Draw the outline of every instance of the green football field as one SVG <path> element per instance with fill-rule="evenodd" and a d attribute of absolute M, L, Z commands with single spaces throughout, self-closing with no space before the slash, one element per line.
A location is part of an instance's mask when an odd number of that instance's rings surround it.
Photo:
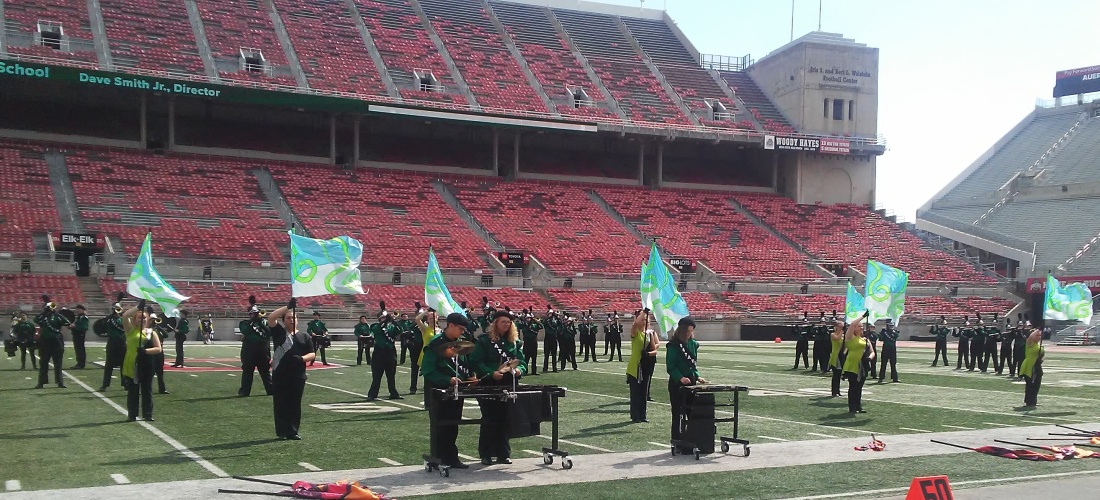
<path fill-rule="evenodd" d="M 68 389 L 34 389 L 37 373 L 19 370 L 19 358 L 0 358 L 0 417 L 6 426 L 0 435 L 6 466 L 0 480 L 9 489 L 36 490 L 215 478 L 222 474 L 252 476 L 311 472 L 416 465 L 427 450 L 427 414 L 421 410 L 422 395 L 408 396 L 409 365 L 398 367 L 397 384 L 406 400 L 365 402 L 371 367 L 355 365 L 355 348 L 341 345 L 327 351 L 332 367 L 310 371 L 303 406 L 302 442 L 275 440 L 270 403 L 256 377 L 251 398 L 236 397 L 240 381 L 236 346 L 187 345 L 191 368 L 166 373 L 169 395 L 154 394 L 156 421 L 149 425 L 124 422 L 125 395 L 116 378 L 103 396 L 93 392 L 101 382 L 102 347 L 89 349 L 89 370 L 66 371 Z M 1022 409 L 1023 384 L 1003 376 L 955 371 L 953 349 L 950 368 L 930 368 L 931 350 L 920 346 L 899 348 L 900 384 L 869 382 L 863 395 L 867 414 L 849 415 L 844 398 L 829 398 L 829 378 L 792 368 L 793 344 L 747 343 L 704 343 L 700 356 L 701 373 L 713 383 L 739 384 L 752 388 L 741 404 L 740 435 L 756 444 L 880 436 L 889 444 L 891 436 L 1100 421 L 1100 351 L 1089 349 L 1048 353 L 1039 409 Z M 953 483 L 1100 469 L 1100 460 L 1080 460 L 1038 465 L 975 454 L 951 454 L 933 457 L 887 458 L 864 462 L 853 472 L 850 465 L 824 463 L 810 466 L 762 468 L 750 474 L 692 474 L 546 487 L 451 494 L 447 498 L 510 498 L 601 491 L 600 498 L 633 498 L 645 494 L 671 499 L 686 491 L 720 491 L 732 498 L 775 498 L 906 486 L 914 475 L 950 472 Z M 564 385 L 570 392 L 561 402 L 561 447 L 576 456 L 667 449 L 670 416 L 663 364 L 658 364 L 647 424 L 630 424 L 624 362 L 580 363 L 580 370 L 528 377 L 527 383 Z M 513 439 L 513 458 L 537 458 L 548 437 Z M 476 456 L 477 427 L 461 428 L 458 446 L 462 454 Z M 480 411 L 470 402 L 464 415 L 475 419 Z M 729 434 L 732 428 L 720 423 L 719 433 Z"/>

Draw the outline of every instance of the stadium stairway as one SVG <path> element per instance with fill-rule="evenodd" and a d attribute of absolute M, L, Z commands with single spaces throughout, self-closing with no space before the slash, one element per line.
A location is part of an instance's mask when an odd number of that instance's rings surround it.
<path fill-rule="evenodd" d="M 758 217 L 735 200 L 728 200 L 733 209 L 742 215 L 752 223 L 785 243 L 789 246 L 807 257 L 811 260 L 809 266 L 811 270 L 825 278 L 836 278 L 837 276 L 819 265 L 812 262 L 818 258 L 807 251 L 801 246 L 784 234 L 768 224 Z"/>
<path fill-rule="evenodd" d="M 286 26 L 274 3 L 269 0 L 266 0 L 265 4 L 270 15 L 276 35 L 282 47 L 295 80 L 300 88 L 309 88 L 308 80 L 302 67 L 301 62 L 292 43 Z"/>
<path fill-rule="evenodd" d="M 447 49 L 444 43 L 432 25 L 427 14 L 418 0 L 409 0 L 407 1 L 419 18 L 423 26 L 449 70 L 453 79 L 458 86 L 470 105 L 475 108 L 480 107 L 470 88 Z"/>
<path fill-rule="evenodd" d="M 649 247 L 655 242 L 646 236 L 640 231 L 606 201 L 599 193 L 592 189 L 587 189 L 586 193 L 591 200 L 613 219 L 617 220 L 626 229 L 638 239 L 639 243 Z M 658 245 L 659 251 L 666 255 L 670 255 L 668 251 Z"/>
<path fill-rule="evenodd" d="M 491 23 L 497 30 L 509 52 L 518 63 L 527 81 L 546 106 L 548 110 L 559 115 L 555 105 L 546 92 L 541 83 L 531 70 L 530 66 L 520 51 L 515 42 L 503 24 L 498 18 L 487 0 L 480 0 L 480 5 Z"/>
<path fill-rule="evenodd" d="M 51 185 L 53 189 L 55 202 L 62 225 L 61 229 L 65 231 L 83 233 L 85 230 L 70 177 L 66 166 L 64 154 L 58 151 L 47 151 L 43 154 L 49 172 Z"/>
<path fill-rule="evenodd" d="M 452 209 L 466 222 L 467 226 L 493 249 L 497 251 L 503 251 L 507 249 L 495 239 L 473 216 L 442 181 L 437 179 L 432 181 L 432 185 Z"/>
<path fill-rule="evenodd" d="M 614 19 L 615 23 L 627 41 L 628 41 L 642 61 L 651 71 L 660 85 L 669 96 L 678 106 L 691 123 L 698 126 L 702 125 L 699 119 L 685 103 L 683 99 L 672 86 L 660 70 L 642 47 L 639 41 L 624 22 L 621 16 L 616 16 Z"/>
<path fill-rule="evenodd" d="M 265 199 L 271 206 L 287 226 L 296 228 L 297 234 L 312 237 L 309 231 L 293 211 L 281 189 L 267 168 L 256 169 L 251 171 L 253 175 L 257 178 L 259 188 Z"/>
<path fill-rule="evenodd" d="M 349 10 L 357 29 L 365 44 L 369 55 L 375 66 L 379 71 L 382 82 L 386 89 L 387 95 L 392 98 L 399 99 L 400 94 L 379 51 L 376 43 L 365 23 L 358 5 L 353 1 L 347 2 Z"/>
<path fill-rule="evenodd" d="M 107 315 L 115 298 L 109 298 L 103 293 L 97 276 L 88 276 L 82 277 L 78 276 L 77 279 L 88 315 L 92 318 L 97 318 Z"/>
<path fill-rule="evenodd" d="M 207 77 L 216 82 L 220 80 L 213 56 L 209 41 L 207 37 L 196 0 L 186 0 L 184 1 L 190 23 L 195 36 L 199 56 L 203 63 L 205 72 Z"/>
<path fill-rule="evenodd" d="M 545 7 L 545 12 L 554 28 L 557 32 L 559 37 L 573 55 L 589 77 L 590 81 L 597 85 L 605 101 L 614 113 L 622 120 L 627 120 L 628 117 L 611 92 L 604 84 L 590 63 L 580 50 L 561 22 L 552 9 Z"/>

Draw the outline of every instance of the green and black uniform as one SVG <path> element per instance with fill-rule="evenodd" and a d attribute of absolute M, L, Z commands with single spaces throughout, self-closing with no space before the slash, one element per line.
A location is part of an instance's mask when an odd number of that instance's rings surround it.
<path fill-rule="evenodd" d="M 34 324 L 26 320 L 20 320 L 12 326 L 12 332 L 18 344 L 21 355 L 21 369 L 25 370 L 27 357 L 29 351 L 33 369 L 37 370 L 38 366 L 35 339 L 35 328 Z"/>
<path fill-rule="evenodd" d="M 353 332 L 357 340 L 357 365 L 361 365 L 364 358 L 364 352 L 365 350 L 367 364 L 370 365 L 371 361 L 371 348 L 373 341 L 371 330 L 371 325 L 365 322 L 359 322 L 355 327 Z"/>
<path fill-rule="evenodd" d="M 39 371 L 38 386 L 41 387 L 48 382 L 49 363 L 53 361 L 55 381 L 58 386 L 64 387 L 61 362 L 63 358 L 64 346 L 61 328 L 67 323 L 64 318 L 52 310 L 44 310 L 40 315 L 36 317 L 35 322 L 39 327 L 39 333 L 37 345 L 39 352 Z"/>
<path fill-rule="evenodd" d="M 813 347 L 814 357 L 813 365 L 811 371 L 817 371 L 819 366 L 821 373 L 827 373 L 829 369 L 832 350 L 831 332 L 829 327 L 823 322 L 814 327 L 814 343 Z"/>
<path fill-rule="evenodd" d="M 258 317 L 254 320 L 243 320 L 238 324 L 242 337 L 242 344 L 240 354 L 243 372 L 241 386 L 237 395 L 244 397 L 250 395 L 253 381 L 254 371 L 258 371 L 266 393 L 272 395 L 270 332 L 265 320 Z"/>
<path fill-rule="evenodd" d="M 518 328 L 522 335 L 524 360 L 529 368 L 531 375 L 537 375 L 538 333 L 543 326 L 532 317 L 518 320 Z"/>
<path fill-rule="evenodd" d="M 157 335 L 162 347 L 161 353 L 149 356 L 151 359 L 151 365 L 153 373 L 156 377 L 158 382 L 158 391 L 162 394 L 169 394 L 165 387 L 164 376 L 165 355 L 163 346 L 167 345 L 166 341 L 169 336 L 168 326 L 163 324 L 154 328 L 155 334 Z M 182 351 L 177 348 L 177 353 Z"/>
<path fill-rule="evenodd" d="M 572 366 L 574 370 L 577 370 L 576 359 L 576 347 L 577 327 L 575 323 L 569 322 L 564 322 L 559 328 L 560 336 L 558 337 L 559 355 L 559 361 L 563 372 L 569 362 Z"/>
<path fill-rule="evenodd" d="M 970 358 L 968 364 L 968 371 L 972 371 L 976 368 L 980 368 L 981 361 L 985 343 L 985 331 L 984 326 L 980 322 L 977 327 L 971 328 L 972 335 L 970 343 Z"/>
<path fill-rule="evenodd" d="M 315 353 L 319 353 L 323 365 L 328 366 L 325 350 L 329 344 L 329 340 L 327 327 L 324 322 L 318 319 L 314 319 L 307 325 L 307 332 L 310 336 Z M 315 363 L 316 357 L 310 363 L 311 367 Z"/>
<path fill-rule="evenodd" d="M 949 366 L 947 354 L 947 338 L 950 333 L 950 329 L 946 327 L 946 325 L 941 324 L 939 325 L 934 325 L 930 327 L 930 333 L 935 335 L 935 353 L 932 365 L 930 366 L 936 367 L 941 357 L 945 366 Z"/>
<path fill-rule="evenodd" d="M 480 386 L 512 386 L 528 371 L 522 353 L 522 341 L 509 342 L 505 339 L 492 340 L 490 333 L 477 339 L 473 352 L 469 355 L 469 363 L 481 380 Z M 480 458 L 484 461 L 495 457 L 499 462 L 510 458 L 511 451 L 509 442 L 511 430 L 509 415 L 509 402 L 486 398 L 477 398 L 482 414 L 478 449 Z M 520 364 L 515 368 L 516 374 L 510 372 L 503 375 L 499 381 L 492 376 L 503 364 L 517 360 Z"/>
<path fill-rule="evenodd" d="M 90 321 L 86 314 L 81 313 L 76 316 L 76 319 L 70 330 L 72 336 L 75 358 L 75 362 L 74 369 L 84 369 L 86 364 L 86 350 L 85 346 L 86 336 L 90 326 Z"/>
<path fill-rule="evenodd" d="M 556 315 L 547 315 L 544 320 L 545 331 L 543 345 L 544 354 L 543 359 L 543 363 L 544 373 L 551 369 L 554 373 L 558 371 L 557 362 L 558 364 L 558 339 L 561 324 Z"/>
<path fill-rule="evenodd" d="M 1012 366 L 1015 370 L 1014 375 L 1020 375 L 1019 370 L 1025 357 L 1026 349 L 1026 343 L 1028 332 L 1028 325 L 1022 325 L 1022 324 L 1017 327 L 1013 340 Z"/>
<path fill-rule="evenodd" d="M 419 361 L 421 357 L 424 345 L 423 336 L 419 328 L 413 320 L 402 320 L 404 333 L 401 334 L 407 337 L 402 349 L 408 347 L 411 363 L 410 372 L 410 394 L 415 394 L 418 388 L 418 382 L 420 374 L 420 370 Z M 402 355 L 405 355 L 403 350 Z"/>
<path fill-rule="evenodd" d="M 682 420 L 685 416 L 683 412 L 686 394 L 680 388 L 696 384 L 700 376 L 698 369 L 698 343 L 694 338 L 690 338 L 684 343 L 674 338 L 666 344 L 666 371 L 669 376 L 667 384 L 672 412 L 671 439 L 676 441 L 681 439 Z M 689 379 L 689 383 L 685 385 L 682 381 L 683 377 Z"/>
<path fill-rule="evenodd" d="M 472 376 L 473 372 L 463 360 L 448 358 L 441 355 L 442 346 L 451 341 L 441 334 L 433 337 L 424 350 L 421 365 L 424 379 L 425 391 L 428 396 L 427 408 L 431 422 L 430 429 L 430 455 L 446 465 L 453 465 L 460 462 L 456 442 L 459 430 L 457 423 L 462 415 L 463 400 L 445 399 L 435 389 L 447 389 L 451 387 L 451 378 L 457 378 L 463 381 Z"/>
<path fill-rule="evenodd" d="M 896 360 L 897 356 L 896 343 L 899 337 L 899 331 L 888 325 L 879 332 L 878 336 L 882 343 L 882 348 L 878 356 L 881 360 L 878 379 L 881 383 L 884 379 L 888 362 L 889 363 L 892 381 L 899 382 L 896 367 Z"/>
<path fill-rule="evenodd" d="M 966 367 L 971 369 L 970 359 L 970 345 L 973 334 L 973 330 L 968 324 L 961 328 L 957 328 L 953 335 L 959 339 L 957 350 L 957 363 L 956 370 L 962 369 L 965 363 Z"/>
<path fill-rule="evenodd" d="M 372 359 L 372 383 L 368 392 L 368 399 L 376 399 L 379 392 L 383 375 L 387 378 L 387 382 L 390 395 L 390 399 L 403 399 L 397 390 L 395 384 L 395 377 L 397 360 L 396 341 L 400 334 L 400 329 L 389 320 L 385 320 L 372 326 L 372 333 L 374 340 L 374 351 Z"/>
<path fill-rule="evenodd" d="M 1001 334 L 1000 329 L 995 326 L 987 326 L 983 328 L 984 338 L 983 356 L 980 368 L 981 372 L 985 373 L 989 367 L 990 361 L 992 358 L 993 367 L 995 371 L 1000 372 L 1002 368 L 999 363 L 998 358 L 998 348 L 997 344 L 1000 339 Z"/>
<path fill-rule="evenodd" d="M 179 367 L 184 367 L 184 346 L 189 330 L 189 324 L 187 319 L 181 316 L 177 321 L 175 337 L 175 344 L 176 356 L 174 366 Z"/>
<path fill-rule="evenodd" d="M 813 327 L 807 323 L 802 325 L 794 327 L 795 333 L 797 335 L 795 359 L 793 369 L 797 369 L 800 356 L 805 368 L 809 368 L 808 355 L 809 357 L 809 341 L 813 334 Z"/>
<path fill-rule="evenodd" d="M 1001 343 L 998 364 L 996 372 L 997 375 L 1002 375 L 1005 367 L 1010 367 L 1010 373 L 1014 374 L 1015 370 L 1012 366 L 1012 342 L 1014 338 L 1014 330 L 1011 325 L 1010 321 L 1006 321 L 1005 329 L 1000 333 L 999 338 Z"/>
<path fill-rule="evenodd" d="M 127 346 L 126 345 L 126 338 L 121 316 L 117 313 L 113 313 L 106 317 L 106 335 L 107 339 L 106 346 L 103 380 L 99 391 L 104 391 L 110 386 L 112 378 L 113 369 L 117 367 L 121 369 L 125 359 Z"/>

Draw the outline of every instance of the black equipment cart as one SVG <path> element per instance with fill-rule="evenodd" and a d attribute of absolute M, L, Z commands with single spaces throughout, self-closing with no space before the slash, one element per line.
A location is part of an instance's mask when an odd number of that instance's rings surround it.
<path fill-rule="evenodd" d="M 690 449 L 697 461 L 702 454 L 713 453 L 714 440 L 717 429 L 716 423 L 733 422 L 733 437 L 720 436 L 720 445 L 722 453 L 729 453 L 730 443 L 743 445 L 743 455 L 747 458 L 750 454 L 749 440 L 738 438 L 739 393 L 748 391 L 748 387 L 731 385 L 693 385 L 680 387 L 681 409 L 678 418 L 681 434 L 680 439 L 671 441 L 672 454 L 676 455 L 679 449 Z M 732 407 L 733 417 L 717 418 L 715 407 Z M 717 393 L 733 393 L 727 402 L 715 403 Z"/>
<path fill-rule="evenodd" d="M 555 456 L 561 457 L 562 469 L 571 469 L 573 464 L 568 452 L 559 449 L 559 422 L 558 399 L 565 396 L 567 388 L 550 385 L 520 385 L 511 386 L 472 386 L 454 387 L 450 389 L 433 389 L 435 395 L 446 400 L 487 399 L 515 402 L 522 398 L 540 398 L 542 402 L 542 410 L 535 423 L 549 421 L 552 425 L 551 446 L 542 448 L 544 465 L 552 465 Z M 438 470 L 441 477 L 449 477 L 449 466 L 443 464 L 439 458 L 424 453 L 423 458 L 426 473 Z M 481 419 L 465 419 L 461 418 L 457 421 L 438 421 L 434 415 L 430 415 L 430 426 L 445 425 L 473 425 L 482 423 Z"/>

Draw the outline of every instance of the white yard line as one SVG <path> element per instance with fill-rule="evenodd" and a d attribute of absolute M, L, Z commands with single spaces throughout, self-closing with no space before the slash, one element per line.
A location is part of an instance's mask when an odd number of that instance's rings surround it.
<path fill-rule="evenodd" d="M 145 421 L 138 421 L 137 424 L 143 427 L 161 439 L 181 453 L 192 460 L 217 477 L 226 477 L 230 476 L 226 472 L 189 449 L 151 424 Z M 102 394 L 96 391 L 79 379 L 67 372 L 63 372 L 68 378 L 109 405 L 123 415 L 128 415 L 127 410 Z"/>
<path fill-rule="evenodd" d="M 478 461 L 480 460 L 476 458 L 471 456 L 459 453 L 458 456 L 462 459 L 468 461 Z"/>
<path fill-rule="evenodd" d="M 976 430 L 975 428 L 962 426 L 958 426 L 945 424 L 941 424 L 942 427 L 944 427 L 962 430 Z"/>
<path fill-rule="evenodd" d="M 318 387 L 361 397 L 366 398 L 368 397 L 364 394 L 358 393 L 338 388 L 323 385 L 312 382 L 306 382 L 307 385 Z M 391 404 L 408 408 L 420 411 L 424 409 L 420 406 L 415 406 L 397 401 L 398 400 L 385 400 L 387 404 Z M 382 402 L 384 400 L 379 398 L 378 402 Z"/>
<path fill-rule="evenodd" d="M 531 450 L 524 449 L 520 451 L 522 451 L 525 453 L 527 453 L 536 456 L 542 456 L 542 453 Z"/>
<path fill-rule="evenodd" d="M 130 484 L 131 481 L 123 474 L 111 474 L 110 477 L 118 484 Z"/>
<path fill-rule="evenodd" d="M 825 434 L 815 433 L 811 432 L 807 432 L 808 436 L 809 435 L 826 438 L 839 438 L 836 436 Z"/>
<path fill-rule="evenodd" d="M 650 441 L 647 443 L 656 446 L 660 448 L 668 448 L 672 445 L 668 444 L 664 444 Z"/>
<path fill-rule="evenodd" d="M 756 436 L 759 438 L 771 440 L 779 442 L 789 442 L 789 440 L 785 439 L 768 436 L 760 435 Z"/>
<path fill-rule="evenodd" d="M 590 449 L 607 453 L 611 453 L 612 450 L 568 440 L 563 439 L 559 438 L 559 442 Z M 552 440 L 552 437 L 540 434 L 539 437 L 549 440 Z"/>
<path fill-rule="evenodd" d="M 1001 427 L 1016 427 L 1013 425 L 998 423 L 988 422 L 984 422 L 984 424 L 989 425 Z"/>
<path fill-rule="evenodd" d="M 899 429 L 904 430 L 922 433 L 928 433 L 932 432 L 932 431 L 921 429 L 912 428 L 904 427 L 899 427 Z"/>
<path fill-rule="evenodd" d="M 315 472 L 321 471 L 322 469 L 312 464 L 305 462 L 300 462 L 297 464 L 307 470 Z"/>
<path fill-rule="evenodd" d="M 19 480 L 7 480 L 5 483 L 5 491 L 18 491 L 22 489 L 21 484 Z"/>
<path fill-rule="evenodd" d="M 378 457 L 378 460 L 389 465 L 394 466 L 400 466 L 404 464 L 388 458 L 382 457 Z"/>

